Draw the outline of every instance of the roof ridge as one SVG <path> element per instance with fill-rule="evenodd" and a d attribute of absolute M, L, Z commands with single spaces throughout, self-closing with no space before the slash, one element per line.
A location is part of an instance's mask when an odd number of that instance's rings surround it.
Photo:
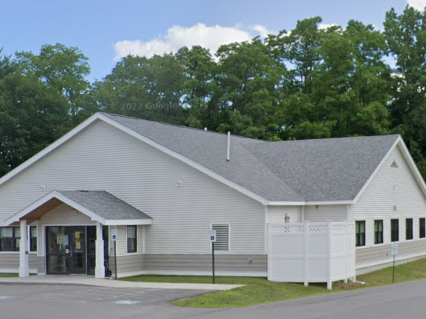
<path fill-rule="evenodd" d="M 213 130 L 206 130 L 198 128 L 182 125 L 176 124 L 157 121 L 140 118 L 124 115 L 112 113 L 102 112 L 97 112 L 103 115 L 115 117 L 120 117 L 133 120 L 142 121 L 169 126 L 173 126 L 171 127 L 186 129 L 195 131 L 221 135 L 226 137 L 227 133 L 218 132 Z M 231 133 L 231 137 L 236 138 L 244 139 L 248 140 L 257 141 L 257 143 L 262 142 L 267 142 L 265 141 L 256 139 L 243 136 L 234 134 Z"/>

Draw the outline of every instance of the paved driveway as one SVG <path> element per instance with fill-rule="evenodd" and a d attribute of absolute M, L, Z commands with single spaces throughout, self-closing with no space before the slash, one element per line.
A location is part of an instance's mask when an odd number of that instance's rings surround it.
<path fill-rule="evenodd" d="M 21 285 L 0 284 L 0 319 L 21 319 L 25 318 L 38 319 L 89 319 L 148 318 L 152 319 L 161 318 L 175 318 L 189 314 L 195 314 L 199 311 L 175 307 L 167 303 L 171 301 L 207 292 L 205 291 L 175 289 L 135 289 L 81 286 Z"/>
<path fill-rule="evenodd" d="M 422 280 L 390 286 L 380 287 L 290 301 L 243 308 L 225 309 L 203 309 L 181 308 L 169 305 L 168 301 L 191 296 L 205 291 L 161 289 L 131 289 L 75 286 L 67 287 L 62 286 L 0 285 L 0 318 L 15 319 L 22 318 L 43 319 L 47 318 L 64 319 L 148 318 L 153 319 L 181 319 L 185 318 L 208 319 L 260 319 L 356 319 L 360 318 L 371 319 L 426 319 L 426 280 Z"/>

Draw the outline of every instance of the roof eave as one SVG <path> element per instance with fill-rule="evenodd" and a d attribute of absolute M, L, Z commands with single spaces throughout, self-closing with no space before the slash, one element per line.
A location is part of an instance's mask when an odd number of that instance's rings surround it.
<path fill-rule="evenodd" d="M 305 206 L 320 205 L 318 206 L 325 205 L 349 205 L 354 203 L 354 201 L 352 200 L 334 200 L 330 201 L 270 201 L 267 206 Z"/>
<path fill-rule="evenodd" d="M 114 226 L 133 225 L 152 225 L 153 221 L 152 219 L 119 219 L 115 220 L 105 220 L 105 221 L 104 225 L 109 226 Z"/>

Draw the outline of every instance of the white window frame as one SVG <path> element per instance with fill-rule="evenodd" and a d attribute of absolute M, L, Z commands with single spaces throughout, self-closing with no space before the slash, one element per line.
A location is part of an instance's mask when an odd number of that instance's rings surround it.
<path fill-rule="evenodd" d="M 138 225 L 127 225 L 125 226 L 126 232 L 126 239 L 125 237 L 126 243 L 126 254 L 129 255 L 139 254 L 138 248 L 139 250 L 138 239 Z M 128 228 L 129 226 L 136 227 L 135 233 L 136 239 L 135 237 L 136 247 L 136 251 L 132 252 L 129 252 L 128 249 Z"/>

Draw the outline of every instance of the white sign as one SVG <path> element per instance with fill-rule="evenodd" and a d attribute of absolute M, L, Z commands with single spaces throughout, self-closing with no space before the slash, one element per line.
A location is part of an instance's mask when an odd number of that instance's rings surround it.
<path fill-rule="evenodd" d="M 117 230 L 116 229 L 112 229 L 111 231 L 112 241 L 116 241 L 118 237 L 117 232 Z"/>
<path fill-rule="evenodd" d="M 399 251 L 399 244 L 397 243 L 392 243 L 391 248 L 391 252 L 392 256 L 394 256 L 398 255 Z"/>
<path fill-rule="evenodd" d="M 215 241 L 216 243 L 216 230 L 211 230 L 210 233 L 210 242 L 214 243 Z"/>

